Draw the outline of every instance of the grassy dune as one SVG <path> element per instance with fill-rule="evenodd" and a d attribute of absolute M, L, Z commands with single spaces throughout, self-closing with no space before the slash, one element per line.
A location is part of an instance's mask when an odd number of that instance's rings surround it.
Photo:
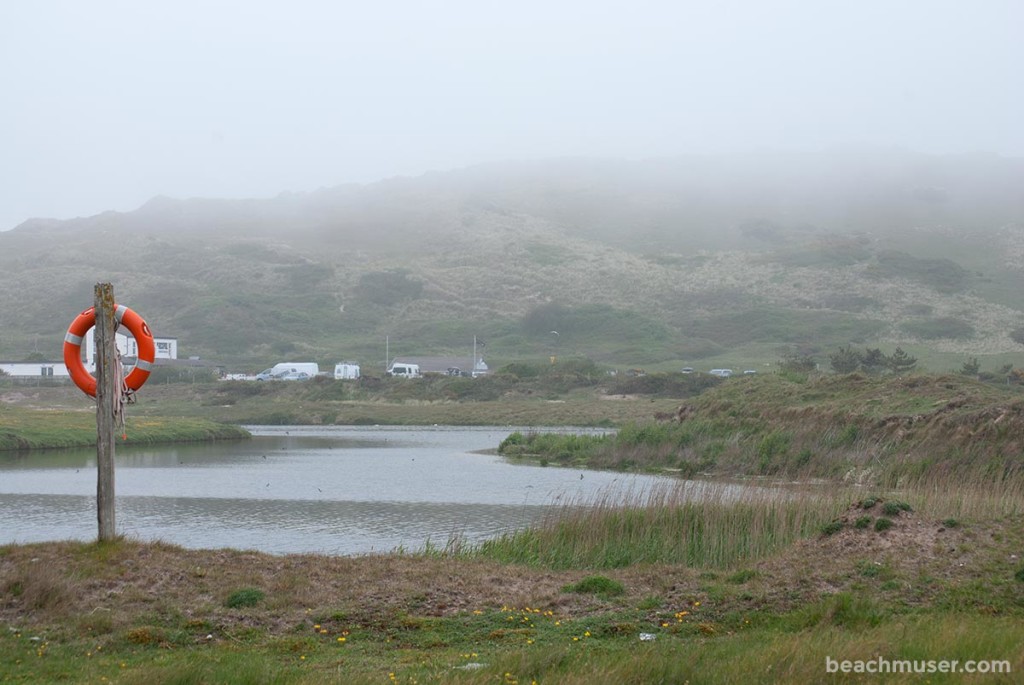
<path fill-rule="evenodd" d="M 772 374 L 734 378 L 682 403 L 677 421 L 658 423 L 647 421 L 624 426 L 617 435 L 604 437 L 514 435 L 502 445 L 502 453 L 600 468 L 673 470 L 684 475 L 704 474 L 841 479 L 849 482 L 897 484 L 951 475 L 961 478 L 1001 481 L 1019 477 L 1024 466 L 1020 456 L 1024 443 L 1024 398 L 1018 388 L 994 386 L 954 375 L 918 375 L 895 377 Z"/>

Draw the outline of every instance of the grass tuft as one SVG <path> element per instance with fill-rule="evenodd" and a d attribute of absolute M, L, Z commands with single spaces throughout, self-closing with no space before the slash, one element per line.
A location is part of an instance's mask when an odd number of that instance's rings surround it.
<path fill-rule="evenodd" d="M 562 588 L 563 592 L 567 592 L 585 594 L 592 594 L 609 597 L 622 595 L 625 591 L 625 586 L 620 582 L 603 576 L 597 575 L 587 577 L 574 584 L 568 585 Z"/>
<path fill-rule="evenodd" d="M 252 607 L 260 603 L 265 597 L 265 592 L 256 588 L 242 588 L 231 593 L 225 601 L 225 606 L 229 608 Z"/>

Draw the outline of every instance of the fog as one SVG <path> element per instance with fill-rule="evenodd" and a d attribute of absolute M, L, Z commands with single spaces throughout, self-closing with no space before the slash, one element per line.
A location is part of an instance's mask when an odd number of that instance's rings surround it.
<path fill-rule="evenodd" d="M 1024 3 L 1013 0 L 822 3 L 775 0 L 583 2 L 345 2 L 63 2 L 6 3 L 0 17 L 0 231 L 33 217 L 65 218 L 135 208 L 153 196 L 260 197 L 496 161 L 574 156 L 637 158 L 768 150 L 812 151 L 835 148 L 896 147 L 931 153 L 985 152 L 1009 156 L 1024 156 L 1024 92 L 1019 83 L 1024 59 Z"/>

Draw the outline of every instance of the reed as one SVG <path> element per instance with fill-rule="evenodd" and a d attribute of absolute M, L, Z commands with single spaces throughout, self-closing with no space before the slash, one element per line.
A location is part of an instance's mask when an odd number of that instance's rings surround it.
<path fill-rule="evenodd" d="M 950 472 L 943 477 L 920 480 L 887 490 L 830 485 L 774 486 L 740 485 L 707 481 L 686 481 L 617 497 L 605 493 L 592 501 L 573 501 L 558 507 L 530 528 L 508 532 L 459 552 L 500 561 L 557 569 L 618 568 L 640 563 L 679 564 L 694 568 L 732 569 L 763 559 L 799 539 L 819 535 L 860 500 L 870 497 L 907 502 L 919 516 L 936 521 L 988 521 L 1024 514 L 1024 482 L 1014 477 L 992 482 L 979 477 L 965 479 Z"/>
<path fill-rule="evenodd" d="M 817 533 L 825 523 L 837 517 L 851 503 L 852 494 L 836 492 L 822 493 L 809 489 L 791 490 L 712 483 L 681 482 L 674 485 L 631 494 L 622 499 L 606 495 L 593 502 L 571 502 L 558 508 L 532 528 L 509 532 L 480 544 L 472 553 L 495 560 L 561 569 L 574 568 L 618 568 L 640 563 L 680 564 L 702 568 L 729 568 L 765 557 L 798 539 Z"/>
<path fill-rule="evenodd" d="M 951 472 L 939 475 L 932 474 L 904 483 L 896 490 L 901 498 L 913 506 L 914 510 L 929 518 L 942 519 L 951 518 L 981 521 L 1016 516 L 1024 514 L 1024 479 L 1014 474 L 1008 474 L 1004 477 L 986 477 L 977 473 L 961 476 Z"/>

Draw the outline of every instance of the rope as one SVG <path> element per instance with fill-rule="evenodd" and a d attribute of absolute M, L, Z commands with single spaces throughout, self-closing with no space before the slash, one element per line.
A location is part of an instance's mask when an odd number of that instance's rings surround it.
<path fill-rule="evenodd" d="M 128 387 L 125 381 L 126 376 L 120 353 L 118 350 L 115 356 L 114 372 L 117 379 L 114 401 L 114 412 L 115 424 L 120 430 L 123 440 L 127 440 L 126 427 L 126 405 L 134 402 L 134 391 Z"/>

